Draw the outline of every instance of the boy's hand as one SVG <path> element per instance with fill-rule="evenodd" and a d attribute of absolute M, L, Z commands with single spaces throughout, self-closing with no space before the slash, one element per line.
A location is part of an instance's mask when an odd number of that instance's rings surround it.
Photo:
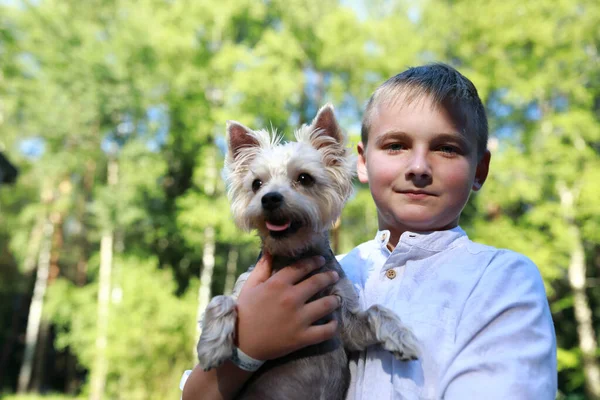
<path fill-rule="evenodd" d="M 332 272 L 318 273 L 303 281 L 306 275 L 325 264 L 323 257 L 314 257 L 300 261 L 292 266 L 283 268 L 271 277 L 271 256 L 265 253 L 256 265 L 243 287 L 238 298 L 237 345 L 243 352 L 256 359 L 267 360 L 278 358 L 304 347 L 324 341 L 333 337 L 337 330 L 337 320 L 332 320 L 324 325 L 312 326 L 312 323 L 332 312 L 340 306 L 338 297 L 333 295 L 321 298 L 306 304 L 307 300 L 339 279 L 338 273 Z"/>

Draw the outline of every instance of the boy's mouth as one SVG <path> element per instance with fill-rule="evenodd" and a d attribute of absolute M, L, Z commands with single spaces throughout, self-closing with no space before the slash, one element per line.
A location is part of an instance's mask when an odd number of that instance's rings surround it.
<path fill-rule="evenodd" d="M 420 190 L 400 190 L 399 193 L 409 195 L 414 195 L 431 196 L 435 196 L 435 194 L 428 191 Z"/>
<path fill-rule="evenodd" d="M 406 197 L 406 198 L 414 201 L 418 201 L 427 199 L 435 196 L 436 195 L 432 193 L 427 191 L 421 190 L 402 190 L 397 193 L 399 193 Z"/>
<path fill-rule="evenodd" d="M 417 194 L 434 195 L 431 192 L 423 190 L 418 190 L 418 189 L 416 190 L 399 190 L 399 193 L 408 194 Z"/>

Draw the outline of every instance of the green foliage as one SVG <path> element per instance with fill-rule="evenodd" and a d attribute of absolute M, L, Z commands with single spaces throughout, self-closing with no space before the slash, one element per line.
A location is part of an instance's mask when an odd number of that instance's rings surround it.
<path fill-rule="evenodd" d="M 106 392 L 108 398 L 146 399 L 163 399 L 177 396 L 178 384 L 182 371 L 193 364 L 193 344 L 196 331 L 195 321 L 197 309 L 193 289 L 181 298 L 173 296 L 176 288 L 169 271 L 156 269 L 156 260 L 145 260 L 133 257 L 115 259 L 115 270 L 112 294 L 112 306 L 109 317 L 109 330 L 107 352 L 109 371 L 109 382 Z M 96 307 L 97 285 L 91 284 L 81 288 L 61 279 L 52 286 L 48 295 L 47 314 L 59 331 L 55 344 L 58 349 L 70 348 L 77 355 L 82 366 L 88 369 L 93 365 L 96 335 Z"/>
<path fill-rule="evenodd" d="M 333 101 L 341 122 L 357 142 L 362 108 L 375 86 L 406 67 L 431 61 L 449 62 L 474 81 L 488 109 L 493 158 L 490 174 L 482 192 L 472 198 L 460 222 L 475 240 L 525 253 L 539 266 L 546 288 L 557 331 L 561 399 L 584 398 L 584 377 L 567 271 L 578 232 L 585 252 L 590 285 L 587 289 L 596 332 L 600 332 L 600 299 L 598 257 L 600 246 L 600 56 L 600 9 L 594 0 L 476 1 L 403 1 L 272 0 L 176 1 L 141 0 L 136 2 L 49 0 L 0 3 L 0 147 L 21 169 L 17 186 L 0 188 L 0 271 L 1 321 L 9 321 L 14 296 L 30 294 L 32 271 L 25 270 L 24 260 L 37 258 L 34 232 L 39 221 L 50 217 L 54 222 L 52 273 L 44 311 L 57 333 L 53 349 L 74 356 L 85 380 L 78 391 L 86 391 L 94 359 L 100 236 L 110 230 L 115 236 L 106 397 L 132 399 L 177 398 L 180 373 L 194 365 L 197 278 L 201 271 L 206 227 L 215 228 L 215 270 L 212 288 L 215 295 L 222 290 L 230 250 L 239 251 L 237 273 L 247 269 L 258 253 L 258 239 L 234 227 L 222 178 L 225 120 L 234 119 L 254 128 L 274 128 L 289 138 L 296 127 L 311 120 L 320 105 Z M 377 226 L 376 211 L 367 187 L 359 184 L 343 213 L 337 238 L 341 254 L 374 236 Z M 107 167 L 112 159 L 118 164 L 118 182 L 109 186 Z M 0 337 L 5 338 L 11 328 L 2 326 Z M 26 144 L 39 151 L 24 153 Z"/>
<path fill-rule="evenodd" d="M 34 394 L 30 395 L 9 395 L 2 398 L 8 400 L 82 400 L 86 397 L 78 397 L 59 395 L 60 394 L 52 395 L 37 395 Z"/>
<path fill-rule="evenodd" d="M 360 243 L 373 239 L 377 228 L 377 216 L 376 209 L 368 189 L 363 186 L 356 186 L 354 194 L 343 211 L 340 227 L 341 242 L 340 247 L 340 253 L 346 253 Z"/>

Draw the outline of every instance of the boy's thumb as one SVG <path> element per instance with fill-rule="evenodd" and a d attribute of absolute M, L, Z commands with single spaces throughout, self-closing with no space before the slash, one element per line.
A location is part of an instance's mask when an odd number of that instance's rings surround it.
<path fill-rule="evenodd" d="M 269 252 L 263 251 L 262 257 L 260 259 L 256 264 L 254 268 L 250 274 L 245 284 L 251 286 L 249 287 L 254 287 L 268 280 L 271 275 L 272 265 L 272 257 Z"/>

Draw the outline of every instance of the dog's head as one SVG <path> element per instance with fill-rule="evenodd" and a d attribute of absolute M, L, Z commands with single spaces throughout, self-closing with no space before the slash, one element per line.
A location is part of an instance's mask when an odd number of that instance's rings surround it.
<path fill-rule="evenodd" d="M 354 173 L 354 160 L 347 145 L 347 137 L 337 124 L 332 105 L 325 105 L 319 112 L 311 124 L 302 126 L 295 134 L 296 141 L 283 143 L 277 133 L 264 130 L 254 131 L 236 122 L 228 121 L 228 153 L 226 161 L 228 192 L 234 219 L 238 227 L 247 231 L 255 229 L 263 241 L 264 248 L 273 254 L 290 255 L 297 254 L 322 238 L 324 232 L 330 228 L 340 215 L 343 205 L 352 192 L 352 180 Z"/>

